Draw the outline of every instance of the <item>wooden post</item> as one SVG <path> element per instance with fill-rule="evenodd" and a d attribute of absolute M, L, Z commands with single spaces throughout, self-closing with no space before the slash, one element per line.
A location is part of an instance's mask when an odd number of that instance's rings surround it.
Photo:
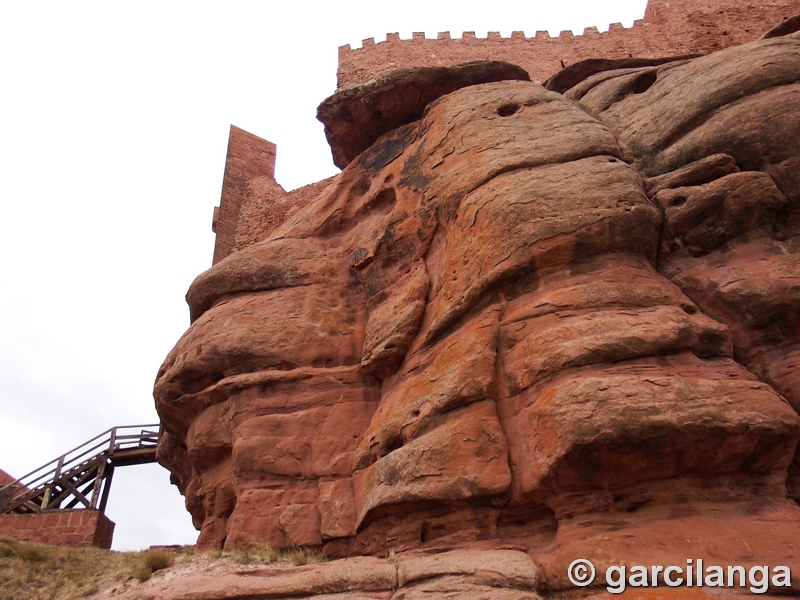
<path fill-rule="evenodd" d="M 42 496 L 41 509 L 42 511 L 47 509 L 52 495 L 52 489 L 60 477 L 64 459 L 64 455 L 59 457 L 56 468 L 55 473 L 51 481 L 51 484 L 46 487 L 43 497 Z"/>
<path fill-rule="evenodd" d="M 108 460 L 105 458 L 99 466 L 94 483 L 89 507 L 96 510 L 98 502 L 100 489 L 104 478 L 106 468 L 108 465 Z"/>
<path fill-rule="evenodd" d="M 113 427 L 111 430 L 109 446 L 109 456 L 113 455 L 115 450 L 116 440 L 117 427 Z"/>
<path fill-rule="evenodd" d="M 104 484 L 102 496 L 99 507 L 99 510 L 102 514 L 105 511 L 108 498 L 112 481 L 114 470 L 113 464 L 109 464 L 107 471 L 106 470 L 107 474 L 105 478 L 105 484 Z"/>

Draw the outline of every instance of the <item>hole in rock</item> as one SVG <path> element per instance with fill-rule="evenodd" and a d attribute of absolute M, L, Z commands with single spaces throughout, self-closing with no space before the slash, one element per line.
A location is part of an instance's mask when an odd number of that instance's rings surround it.
<path fill-rule="evenodd" d="M 521 106 L 515 103 L 510 103 L 500 106 L 496 111 L 498 115 L 502 117 L 506 117 L 516 113 L 520 110 Z"/>
<path fill-rule="evenodd" d="M 385 455 L 390 453 L 403 447 L 403 441 L 400 436 L 396 436 L 387 443 L 385 447 Z"/>
<path fill-rule="evenodd" d="M 644 73 L 635 79 L 633 83 L 632 90 L 634 94 L 639 94 L 644 92 L 650 88 L 655 82 L 657 78 L 657 72 L 653 70 Z"/>
<path fill-rule="evenodd" d="M 396 202 L 396 194 L 394 188 L 389 187 L 380 191 L 368 204 L 368 210 L 379 210 L 384 213 L 389 212 Z"/>
<path fill-rule="evenodd" d="M 678 196 L 676 197 L 670 201 L 670 207 L 679 207 L 683 205 L 687 202 L 687 198 L 684 196 Z"/>

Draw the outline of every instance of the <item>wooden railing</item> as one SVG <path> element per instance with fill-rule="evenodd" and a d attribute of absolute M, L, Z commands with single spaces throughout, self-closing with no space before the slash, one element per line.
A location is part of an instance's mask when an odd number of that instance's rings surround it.
<path fill-rule="evenodd" d="M 155 452 L 160 433 L 158 424 L 113 427 L 20 478 L 0 488 L 0 513 L 28 513 L 62 509 L 89 508 L 104 511 L 115 466 L 155 462 Z"/>

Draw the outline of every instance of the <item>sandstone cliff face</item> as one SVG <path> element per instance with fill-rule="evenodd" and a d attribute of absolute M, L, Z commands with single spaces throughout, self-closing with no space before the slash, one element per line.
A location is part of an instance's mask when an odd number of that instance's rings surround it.
<path fill-rule="evenodd" d="M 800 208 L 800 36 L 796 32 L 685 61 L 599 72 L 560 94 L 515 76 L 457 89 L 403 114 L 402 123 L 387 132 L 326 122 L 344 148 L 367 148 L 359 154 L 338 153 L 344 169 L 318 197 L 294 213 L 265 240 L 235 252 L 196 279 L 188 292 L 193 324 L 164 362 L 154 392 L 165 430 L 158 459 L 172 470 L 205 546 L 259 543 L 317 545 L 333 556 L 515 545 L 536 559 L 545 589 L 569 588 L 565 567 L 577 557 L 592 559 L 599 571 L 612 564 L 682 564 L 690 557 L 708 555 L 725 564 L 791 564 L 794 590 L 800 589 L 800 454 Z M 351 103 L 358 89 L 340 98 Z"/>

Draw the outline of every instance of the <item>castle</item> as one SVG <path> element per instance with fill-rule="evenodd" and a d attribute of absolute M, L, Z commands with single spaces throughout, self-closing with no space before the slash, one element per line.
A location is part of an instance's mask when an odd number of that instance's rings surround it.
<path fill-rule="evenodd" d="M 609 344 L 589 351 L 580 344 L 578 350 L 565 346 L 564 357 L 555 356 L 553 364 L 564 362 L 555 369 L 548 362 L 540 365 L 524 363 L 533 353 L 532 348 L 545 355 L 541 348 L 554 353 L 561 352 L 561 346 L 531 336 L 531 342 L 519 341 L 520 350 L 517 350 L 516 330 L 509 323 L 516 322 L 513 318 L 508 324 L 499 320 L 494 308 L 480 318 L 485 318 L 487 323 L 497 321 L 492 327 L 506 327 L 507 347 L 490 350 L 491 358 L 481 354 L 470 357 L 475 365 L 486 367 L 487 389 L 475 391 L 476 398 L 470 398 L 468 404 L 478 412 L 462 419 L 434 429 L 438 438 L 424 429 L 428 423 L 411 432 L 407 441 L 402 439 L 407 433 L 405 425 L 400 428 L 401 435 L 382 435 L 396 425 L 390 410 L 384 416 L 377 412 L 373 430 L 365 435 L 366 424 L 357 420 L 375 408 L 381 392 L 377 379 L 385 380 L 381 368 L 390 373 L 397 369 L 398 344 L 403 348 L 401 360 L 407 351 L 416 352 L 423 358 L 414 358 L 419 364 L 411 363 L 407 372 L 400 373 L 391 385 L 397 385 L 394 391 L 388 386 L 385 396 L 399 405 L 401 399 L 424 397 L 420 391 L 432 388 L 431 398 L 448 396 L 438 388 L 448 381 L 447 377 L 456 372 L 456 379 L 475 381 L 477 371 L 465 368 L 460 373 L 457 368 L 474 349 L 489 348 L 493 343 L 482 338 L 490 328 L 483 321 L 475 321 L 464 307 L 458 306 L 450 299 L 460 297 L 450 289 L 431 310 L 446 313 L 448 310 L 451 317 L 425 324 L 433 332 L 408 351 L 412 337 L 417 334 L 424 306 L 427 299 L 427 270 L 444 270 L 445 260 L 450 260 L 456 267 L 447 273 L 454 273 L 469 262 L 464 258 L 479 257 L 481 249 L 492 244 L 471 246 L 472 232 L 463 233 L 461 243 L 465 245 L 430 262 L 429 268 L 417 255 L 417 262 L 404 272 L 392 272 L 393 264 L 407 258 L 405 249 L 401 252 L 397 240 L 406 234 L 410 248 L 425 236 L 432 237 L 433 227 L 409 225 L 407 231 L 395 231 L 393 224 L 384 228 L 385 222 L 381 219 L 394 210 L 394 206 L 405 204 L 416 209 L 418 199 L 413 185 L 400 180 L 403 173 L 396 164 L 397 173 L 388 168 L 385 173 L 376 167 L 369 169 L 357 165 L 347 173 L 350 179 L 337 176 L 286 193 L 274 179 L 276 145 L 235 127 L 231 128 L 220 206 L 214 210 L 213 230 L 217 233 L 214 253 L 214 263 L 266 239 L 279 227 L 292 218 L 292 215 L 311 202 L 325 196 L 325 188 L 339 186 L 330 190 L 335 192 L 327 195 L 334 200 L 341 195 L 354 212 L 350 217 L 353 221 L 373 219 L 377 225 L 365 229 L 380 239 L 365 242 L 350 254 L 337 255 L 338 249 L 330 249 L 325 238 L 331 232 L 347 229 L 332 216 L 329 223 L 322 223 L 331 230 L 327 232 L 315 222 L 308 229 L 297 229 L 284 247 L 279 244 L 267 245 L 264 255 L 248 255 L 246 251 L 198 278 L 188 301 L 193 305 L 194 321 L 215 307 L 231 318 L 252 314 L 248 293 L 274 294 L 278 301 L 259 305 L 260 297 L 252 299 L 253 305 L 264 311 L 258 318 L 229 328 L 226 324 L 222 331 L 214 331 L 213 319 L 208 319 L 194 329 L 201 332 L 204 327 L 212 331 L 206 339 L 190 331 L 183 347 L 176 349 L 171 363 L 168 360 L 158 378 L 161 380 L 162 422 L 168 423 L 173 428 L 160 438 L 161 461 L 170 464 L 170 468 L 179 475 L 184 474 L 182 492 L 187 494 L 187 505 L 194 515 L 204 514 L 206 519 L 197 519 L 196 524 L 203 532 L 200 539 L 206 545 L 225 543 L 228 519 L 235 525 L 232 529 L 239 537 L 229 539 L 228 543 L 247 542 L 246 535 L 252 530 L 262 533 L 284 528 L 287 542 L 317 545 L 320 538 L 326 542 L 333 540 L 331 547 L 334 553 L 346 555 L 362 550 L 373 552 L 380 548 L 386 531 L 408 536 L 410 530 L 415 535 L 419 524 L 419 544 L 437 537 L 437 528 L 446 532 L 461 528 L 460 520 L 467 513 L 427 514 L 427 522 L 422 517 L 408 528 L 402 520 L 408 516 L 401 513 L 403 502 L 425 498 L 426 493 L 435 500 L 452 500 L 438 488 L 421 492 L 412 487 L 419 477 L 409 470 L 411 483 L 405 489 L 391 481 L 399 471 L 397 465 L 414 467 L 419 462 L 408 452 L 418 450 L 423 441 L 433 441 L 421 454 L 433 448 L 448 448 L 452 431 L 462 431 L 462 424 L 484 424 L 489 417 L 481 412 L 492 406 L 496 394 L 500 403 L 505 402 L 507 414 L 501 416 L 507 423 L 517 424 L 523 421 L 517 419 L 518 415 L 511 415 L 511 401 L 521 394 L 520 390 L 509 390 L 514 386 L 532 390 L 531 381 L 546 380 L 556 371 L 579 368 L 588 364 L 624 363 L 622 369 L 630 367 L 631 381 L 661 386 L 667 377 L 674 378 L 699 377 L 695 371 L 715 371 L 702 382 L 728 381 L 730 378 L 740 388 L 723 386 L 699 398 L 693 390 L 686 389 L 690 402 L 675 401 L 676 411 L 694 403 L 700 406 L 710 405 L 709 400 L 735 398 L 744 407 L 727 407 L 719 411 L 728 418 L 731 415 L 741 420 L 732 423 L 729 429 L 719 426 L 717 429 L 712 428 L 719 422 L 725 424 L 725 419 L 704 418 L 697 421 L 702 427 L 711 427 L 698 434 L 698 438 L 714 445 L 717 435 L 723 442 L 714 451 L 719 455 L 716 467 L 727 478 L 726 461 L 741 462 L 740 448 L 747 449 L 749 443 L 753 446 L 753 457 L 760 453 L 766 457 L 760 462 L 748 456 L 740 470 L 745 473 L 746 483 L 755 487 L 761 486 L 783 503 L 785 492 L 786 462 L 794 460 L 789 468 L 792 479 L 790 496 L 796 500 L 800 492 L 800 454 L 793 454 L 797 436 L 797 417 L 788 407 L 775 400 L 778 395 L 765 387 L 764 380 L 797 405 L 794 399 L 797 341 L 786 333 L 799 331 L 789 320 L 796 292 L 789 289 L 783 296 L 780 277 L 772 282 L 773 288 L 763 293 L 763 298 L 755 298 L 753 306 L 767 306 L 763 323 L 751 324 L 752 307 L 729 311 L 734 334 L 732 342 L 725 327 L 706 318 L 697 307 L 670 285 L 662 274 L 657 274 L 647 262 L 652 259 L 660 229 L 653 224 L 661 222 L 654 205 L 643 202 L 638 178 L 625 192 L 635 199 L 626 207 L 626 201 L 618 201 L 612 210 L 625 225 L 606 233 L 580 240 L 584 251 L 593 244 L 600 247 L 606 236 L 627 251 L 641 252 L 635 235 L 629 236 L 628 219 L 639 219 L 635 224 L 645 232 L 642 237 L 647 243 L 650 253 L 620 266 L 620 260 L 603 263 L 603 257 L 608 248 L 598 250 L 599 260 L 591 264 L 594 273 L 600 275 L 588 275 L 582 285 L 604 279 L 609 269 L 617 269 L 615 277 L 624 282 L 630 277 L 650 283 L 644 287 L 640 297 L 614 300 L 615 289 L 601 302 L 625 302 L 632 305 L 623 309 L 618 321 L 607 320 Z M 476 38 L 474 34 L 466 33 L 454 40 L 447 33 L 440 33 L 436 39 L 426 39 L 424 34 L 414 34 L 411 40 L 401 40 L 396 34 L 389 34 L 385 42 L 365 40 L 362 49 L 352 49 L 348 45 L 340 48 L 338 74 L 339 89 L 357 87 L 398 67 L 438 67 L 492 58 L 492 60 L 503 60 L 523 67 L 535 82 L 544 82 L 563 68 L 591 58 L 611 59 L 676 57 L 689 55 L 702 55 L 761 38 L 775 24 L 785 21 L 800 11 L 800 0 L 769 0 L 767 2 L 714 0 L 708 2 L 695 2 L 690 0 L 650 0 L 643 18 L 628 29 L 613 24 L 607 32 L 599 33 L 595 28 L 588 28 L 581 37 L 565 31 L 557 38 L 550 38 L 546 32 L 538 32 L 533 38 L 516 31 L 509 39 L 492 33 L 487 38 Z M 769 227 L 762 227 L 761 217 L 739 218 L 734 209 L 741 209 L 745 217 L 753 206 L 754 214 L 770 216 L 786 201 L 781 194 L 790 197 L 792 202 L 798 202 L 796 144 L 779 144 L 793 135 L 791 118 L 782 123 L 782 135 L 760 135 L 766 128 L 756 130 L 754 138 L 768 140 L 774 148 L 786 154 L 762 152 L 743 143 L 731 146 L 738 151 L 736 158 L 726 155 L 727 149 L 702 147 L 708 139 L 717 139 L 702 132 L 690 140 L 703 159 L 697 160 L 697 166 L 680 169 L 662 176 L 658 183 L 648 182 L 648 192 L 654 197 L 661 192 L 668 231 L 675 234 L 675 239 L 665 239 L 660 250 L 662 257 L 675 255 L 671 262 L 664 261 L 663 270 L 692 292 L 699 304 L 721 322 L 725 322 L 725 316 L 714 313 L 719 299 L 714 296 L 718 291 L 698 288 L 704 281 L 703 277 L 698 278 L 699 284 L 688 277 L 681 281 L 682 272 L 687 271 L 686 264 L 703 269 L 706 265 L 702 262 L 709 251 L 717 252 L 720 238 L 736 247 L 740 229 L 750 227 L 765 239 L 764 244 L 775 244 L 776 247 L 795 234 L 792 229 L 800 221 L 787 218 L 788 209 L 772 221 L 765 221 Z M 563 508 L 575 499 L 559 495 L 553 502 L 557 512 L 537 512 L 535 505 L 542 499 L 534 494 L 544 493 L 532 483 L 522 478 L 518 488 L 524 490 L 513 498 L 519 503 L 512 507 L 512 511 L 501 510 L 496 505 L 483 504 L 484 496 L 501 497 L 507 491 L 508 481 L 491 480 L 492 469 L 485 470 L 473 460 L 484 448 L 479 448 L 469 457 L 455 457 L 448 468 L 462 466 L 457 460 L 464 459 L 470 475 L 479 480 L 478 491 L 460 488 L 460 480 L 455 479 L 454 490 L 445 490 L 450 495 L 464 493 L 455 500 L 477 498 L 474 512 L 475 522 L 469 525 L 482 536 L 489 523 L 500 532 L 498 539 L 517 539 L 515 536 L 521 531 L 519 522 L 532 529 L 541 529 L 545 534 L 553 533 L 556 519 L 566 523 L 581 511 L 589 511 L 589 505 Z M 307 296 L 305 292 L 297 292 L 296 296 L 291 296 L 299 286 L 317 286 L 321 291 L 325 285 L 336 291 L 340 287 L 341 297 L 323 290 L 319 296 L 318 304 L 299 316 L 316 318 L 320 314 L 327 315 L 331 306 L 343 313 L 364 300 L 342 282 L 351 277 L 351 269 L 368 284 L 363 289 L 382 288 L 370 298 L 361 313 L 345 314 L 342 326 L 337 329 L 330 327 L 331 338 L 338 336 L 346 341 L 339 343 L 343 349 L 340 356 L 338 346 L 327 339 L 296 350 L 297 357 L 285 349 L 291 346 L 290 342 L 303 339 L 303 335 L 292 333 L 281 337 L 286 322 L 302 321 L 292 312 Z M 583 305 L 585 299 L 580 294 L 574 296 L 567 284 L 572 282 L 571 277 L 581 277 L 581 270 L 587 267 L 581 262 L 580 268 L 571 271 L 568 267 L 564 281 L 552 276 L 546 284 L 532 284 L 532 280 L 521 280 L 520 289 L 529 296 L 524 305 L 533 306 L 538 311 L 540 307 L 554 305 L 567 298 L 582 312 L 574 321 L 579 323 L 588 314 L 590 319 L 596 306 Z M 77 511 L 77 515 L 45 515 L 40 527 L 38 518 L 25 515 L 25 527 L 34 522 L 36 529 L 49 530 L 61 528 L 66 534 L 78 536 L 72 530 L 66 532 L 68 526 L 82 534 L 80 543 L 102 545 L 96 533 L 107 530 L 91 513 L 92 511 Z M 330 444 L 326 434 L 332 439 L 341 433 L 339 430 L 346 427 L 361 428 L 356 435 L 364 437 L 361 460 L 352 463 L 343 459 L 337 463 L 337 472 L 328 472 Z M 606 502 L 618 512 L 635 513 L 650 500 L 642 501 L 636 494 L 648 494 L 671 503 L 674 495 L 669 488 L 654 484 L 652 489 L 645 487 L 634 489 L 631 496 L 586 495 L 586 502 Z M 680 229 L 691 219 L 682 217 L 680 206 L 715 201 L 727 194 L 734 200 L 722 205 L 733 212 L 713 225 L 689 223 L 694 229 L 685 232 Z M 598 158 L 583 147 L 587 139 L 597 132 L 598 122 L 580 111 L 568 101 L 577 99 L 568 97 L 567 100 L 558 97 L 564 111 L 572 111 L 571 118 L 577 124 L 572 143 L 582 153 L 581 158 L 592 161 Z M 549 94 L 537 86 L 513 88 L 521 82 L 505 84 L 509 90 L 523 90 L 532 95 L 528 104 L 508 103 L 500 86 L 493 92 L 492 101 L 504 100 L 490 116 L 491 119 L 510 123 L 506 118 L 542 103 L 536 94 Z M 606 184 L 627 181 L 634 171 L 623 164 L 620 147 L 610 133 L 604 133 L 605 146 L 599 154 L 605 157 L 594 165 L 613 171 Z M 228 405 L 238 404 L 243 410 L 237 413 L 249 415 L 247 423 L 235 423 L 239 437 L 235 459 L 240 470 L 236 475 L 247 487 L 238 500 L 233 491 L 231 462 L 234 442 L 231 441 L 231 432 L 224 429 L 231 424 L 223 419 L 224 411 L 229 410 Z M 530 117 L 505 140 L 530 136 L 503 160 L 516 159 L 515 151 L 534 147 L 539 138 L 550 135 L 550 120 Z M 618 487 L 623 487 L 616 479 L 621 456 L 631 456 L 630 448 L 639 449 L 639 439 L 627 438 L 625 431 L 617 432 L 623 443 L 617 456 L 608 459 L 607 470 L 598 469 L 598 490 L 609 481 Z M 749 405 L 753 396 L 774 411 L 768 415 L 766 434 L 756 442 L 739 439 L 740 432 L 748 430 L 759 407 Z M 634 74 L 649 85 L 640 90 L 634 83 L 617 82 L 617 93 L 610 95 L 616 103 L 620 97 L 642 94 L 655 79 L 654 72 L 642 71 Z M 743 263 L 754 263 L 753 255 L 762 261 L 774 261 L 777 267 L 772 269 L 780 275 L 778 270 L 786 256 L 794 256 L 787 251 L 784 255 L 771 249 L 748 255 L 749 247 L 741 243 Z M 543 308 L 541 314 L 517 315 L 516 321 L 530 320 L 532 331 L 545 332 L 554 325 L 548 319 L 560 324 L 560 315 L 553 316 Z M 672 431 L 660 426 L 654 428 L 665 446 L 672 443 L 671 434 L 678 440 L 675 447 L 682 451 L 695 433 L 686 428 L 686 431 L 679 427 Z M 494 371 L 490 368 L 495 354 L 505 353 L 505 363 L 510 367 L 504 385 L 510 386 L 503 393 L 495 392 Z M 771 543 L 772 530 L 762 536 L 764 523 L 778 522 L 742 518 L 751 538 Z M 639 326 L 656 332 L 649 338 L 637 341 L 641 349 L 615 337 Z M 309 440 L 318 434 L 317 415 L 326 420 L 326 425 L 331 429 L 317 442 L 314 452 L 321 452 L 320 456 L 303 454 Z M 731 176 L 732 180 L 757 192 L 747 191 L 748 202 L 737 203 L 738 188 L 731 191 L 715 182 Z M 281 482 L 288 488 L 298 480 L 304 481 L 301 491 L 285 490 L 265 485 L 259 478 L 276 475 L 286 477 Z M 539 439 L 539 430 L 513 432 L 509 437 L 516 445 L 518 455 L 529 439 Z M 379 524 L 374 531 L 363 534 L 364 529 L 359 531 L 360 538 L 353 542 L 357 516 L 352 507 L 356 502 L 361 508 L 357 517 L 369 525 L 372 519 Z M 543 150 L 543 157 L 528 158 L 544 169 L 562 169 L 562 164 L 578 161 L 550 159 Z M 692 462 L 697 458 L 690 450 L 684 457 L 688 466 L 679 474 L 704 477 L 702 469 Z M 790 509 L 776 505 L 775 510 L 787 510 L 786 540 L 792 537 L 797 522 L 795 508 Z M 553 461 L 562 469 L 564 481 L 590 478 L 585 473 L 572 473 L 573 466 L 564 462 Z M 290 432 L 293 436 L 280 442 L 274 456 L 264 452 L 264 441 Z M 603 181 L 586 176 L 590 184 L 578 193 L 577 188 L 564 193 L 570 199 L 584 194 L 586 188 L 603 190 Z M 401 322 L 402 327 L 408 329 L 407 340 L 390 327 L 394 327 L 393 318 L 399 313 L 401 321 L 414 311 L 413 323 Z M 715 125 L 717 138 L 722 138 L 722 133 L 736 130 L 741 119 L 730 117 L 730 121 Z M 790 113 L 797 104 L 790 101 L 780 104 L 779 99 L 764 101 L 765 111 L 775 115 L 775 106 L 785 106 Z M 449 354 L 449 347 L 441 350 L 439 337 L 445 339 L 450 335 L 465 348 Z M 541 253 L 556 263 L 570 253 L 556 246 L 556 250 L 544 248 Z M 654 445 L 653 456 L 665 461 L 657 464 L 668 470 L 670 467 L 670 452 L 660 450 Z M 381 344 L 373 343 L 363 360 L 355 354 L 345 356 L 348 342 L 359 352 L 377 339 Z M 777 69 L 778 74 L 795 86 L 797 67 L 786 67 L 784 72 Z M 763 380 L 757 383 L 751 373 L 740 367 L 731 358 L 733 343 L 740 345 L 736 349 L 738 360 Z M 694 185 L 695 197 L 688 199 L 672 189 L 682 185 Z M 723 261 L 724 272 L 734 283 L 738 282 L 738 264 L 730 266 Z M 510 275 L 491 283 L 509 288 L 509 294 L 521 294 L 520 290 L 512 289 Z M 287 354 L 276 364 L 269 363 L 272 345 Z M 650 304 L 658 305 L 666 317 L 649 321 Z M 340 403 L 340 388 L 351 386 L 350 396 L 357 397 L 355 401 Z M 290 397 L 292 402 L 312 405 L 287 413 L 282 412 Z M 575 421 L 567 418 L 560 433 L 552 438 L 567 437 Z M 254 347 L 252 363 L 245 361 L 244 372 L 234 373 L 241 360 Z M 765 74 L 765 83 L 759 90 L 783 86 L 789 89 L 790 85 L 776 83 Z M 513 190 L 520 189 L 516 184 L 498 188 L 496 196 L 510 195 Z M 594 98 L 596 113 L 600 113 L 607 108 L 600 93 Z M 674 240 L 695 235 L 692 241 L 696 247 L 683 247 Z M 450 178 L 457 180 L 457 174 L 466 170 L 463 162 L 451 168 Z M 651 369 L 660 377 L 645 379 L 636 369 Z M 324 327 L 315 322 L 304 334 L 313 331 L 324 338 Z M 675 86 L 675 89 L 697 89 L 696 79 Z M 671 524 L 663 525 L 659 534 L 666 540 L 672 535 Z M 502 431 L 499 428 L 488 437 L 499 448 Z M 452 390 L 444 390 L 459 402 L 462 387 L 456 386 Z M 330 387 L 324 394 L 315 389 L 303 392 L 303 385 Z M 725 68 L 719 67 L 724 74 L 715 80 L 719 88 L 725 90 Z M 735 105 L 741 90 L 725 101 L 724 108 Z M 756 80 L 765 63 L 749 66 Z M 255 330 L 261 336 L 262 332 L 256 330 L 274 325 L 274 331 L 266 330 L 263 337 L 249 337 Z M 384 341 L 373 330 L 380 332 L 379 325 L 391 330 Z M 363 344 L 347 340 L 357 337 L 352 331 L 369 338 Z M 575 173 L 565 174 L 560 185 L 575 181 Z M 785 330 L 780 334 L 771 330 L 773 322 L 780 322 Z M 631 310 L 643 309 L 639 321 L 631 320 Z M 627 109 L 635 117 L 638 110 L 644 112 L 648 107 L 634 106 Z M 372 313 L 369 321 L 355 327 L 351 324 L 365 320 L 367 307 Z M 466 285 L 469 277 L 463 277 L 460 284 L 451 283 L 455 277 L 441 285 Z M 712 186 L 708 192 L 697 181 L 687 183 L 692 178 L 701 177 L 701 183 Z M 581 96 L 593 108 L 588 87 Z M 497 218 L 490 226 L 513 221 L 511 218 Z M 578 211 L 569 218 L 577 220 L 585 218 L 584 212 Z M 674 422 L 683 424 L 688 418 L 681 412 Z M 795 16 L 787 27 L 797 29 L 799 19 Z M 736 502 L 723 497 L 720 506 L 726 507 Z M 708 455 L 708 448 L 699 446 L 697 456 Z M 717 483 L 726 491 L 729 482 L 723 477 Z M 765 121 L 759 114 L 751 119 L 759 126 Z M 254 274 L 246 270 L 254 268 L 253 265 L 267 265 Z M 594 259 L 575 253 L 576 262 Z M 407 156 L 409 172 L 416 169 L 414 161 Z M 467 334 L 455 330 L 454 324 L 463 319 L 462 330 Z M 363 384 L 360 368 L 366 364 L 363 390 L 357 386 Z M 416 428 L 419 409 L 409 421 Z M 569 146 L 564 140 L 554 140 L 554 146 Z M 603 376 L 612 382 L 618 373 L 607 373 Z M 438 162 L 429 171 L 445 161 L 445 156 L 434 157 Z M 471 100 L 476 105 L 489 106 L 479 98 Z M 609 392 L 609 405 L 620 400 Z M 571 335 L 558 333 L 559 340 L 569 340 Z M 228 298 L 239 305 L 224 308 Z M 541 189 L 548 181 L 536 181 L 536 189 Z M 571 359 L 566 351 L 577 352 L 578 359 Z M 19 531 L 12 532 L 18 536 L 28 535 L 20 526 Z M 178 375 L 164 376 L 173 366 Z M 683 97 L 684 107 L 693 107 L 692 102 Z M 306 247 L 306 237 L 319 245 Z M 652 113 L 636 122 L 652 121 Z M 521 222 L 536 223 L 536 218 L 519 219 Z M 225 352 L 217 353 L 216 347 L 228 345 Z M 279 306 L 291 319 L 275 312 Z M 738 480 L 732 480 L 736 493 L 740 489 Z M 381 252 L 387 253 L 383 265 L 376 267 L 381 262 Z M 605 199 L 606 194 L 598 191 L 598 202 Z M 431 210 L 419 217 L 431 220 Z M 472 299 L 464 291 L 464 306 Z M 598 455 L 606 451 L 598 445 L 594 450 Z M 582 539 L 583 533 L 576 528 L 576 540 Z M 31 539 L 42 539 L 40 533 L 30 534 Z M 231 517 L 234 505 L 239 505 L 239 512 Z M 765 157 L 762 165 L 751 156 Z M 600 424 L 612 428 L 622 422 Z M 478 436 L 487 432 L 478 428 L 473 432 Z M 772 181 L 777 181 L 785 191 L 779 191 Z M 273 335 L 266 350 L 261 345 Z M 435 360 L 427 365 L 429 358 L 425 353 L 431 353 Z M 366 246 L 374 247 L 374 255 L 369 255 Z M 312 266 L 305 273 L 304 259 Z M 377 189 L 396 181 L 397 190 L 393 186 Z M 790 315 L 783 321 L 773 315 Z M 648 470 L 627 466 L 634 472 Z M 588 398 L 596 395 L 595 391 L 585 393 Z M 661 108 L 669 108 L 669 102 L 662 102 Z M 553 487 L 560 493 L 561 481 Z M 778 342 L 785 333 L 787 343 Z M 582 466 L 584 461 L 576 459 L 575 465 Z M 488 236 L 488 239 L 500 239 L 500 235 Z M 443 252 L 440 245 L 431 252 Z M 391 519 L 399 515 L 396 527 Z M 744 321 L 738 318 L 742 313 L 748 317 Z M 500 173 L 511 172 L 511 169 L 499 169 Z M 686 160 L 676 160 L 673 168 Z M 550 415 L 536 415 L 542 419 L 550 418 Z M 687 531 L 695 526 L 687 521 Z M 797 279 L 794 275 L 784 278 L 793 281 Z M 618 353 L 610 357 L 609 348 Z M 668 146 L 663 153 L 670 158 Z M 680 147 L 671 157 L 681 154 Z M 631 360 L 641 361 L 635 365 L 629 364 Z M 606 391 L 607 384 L 596 389 Z M 405 493 L 406 496 L 392 496 L 395 493 Z M 104 534 L 110 544 L 110 532 Z M 440 122 L 446 122 L 445 116 L 440 115 Z M 354 452 L 352 447 L 341 455 Z M 701 119 L 690 121 L 695 126 Z M 670 329 L 675 324 L 677 335 Z M 434 373 L 437 363 L 442 368 Z M 196 465 L 189 464 L 189 455 Z M 551 577 L 551 584 L 560 585 Z M 339 322 L 323 323 L 323 325 L 334 323 L 338 328 Z M 324 353 L 333 348 L 331 356 Z M 281 468 L 291 474 L 279 473 Z M 700 494 L 689 485 L 687 489 Z M 436 194 L 431 193 L 430 199 L 436 199 Z M 413 213 L 409 209 L 403 218 Z M 583 356 L 595 351 L 595 356 Z M 419 367 L 423 375 L 414 372 Z M 412 548 L 417 542 L 407 542 Z M 646 213 L 647 218 L 635 216 Z M 372 185 L 374 194 L 368 194 Z M 373 452 L 372 439 L 377 450 Z M 271 463 L 280 463 L 280 469 Z M 347 544 L 361 544 L 361 546 L 348 546 Z M 437 174 L 444 182 L 447 178 Z M 363 332 L 372 327 L 368 335 Z M 463 386 L 469 393 L 472 388 Z M 791 265 L 784 267 L 788 273 Z M 552 496 L 552 490 L 544 490 Z M 258 355 L 263 349 L 265 356 Z M 312 240 L 314 234 L 320 239 Z M 304 417 L 310 413 L 314 418 Z M 746 477 L 754 476 L 752 482 Z M 565 542 L 578 544 L 575 540 Z M 564 406 L 573 406 L 565 401 Z M 717 526 L 717 521 L 708 521 Z M 671 172 L 672 167 L 663 169 Z M 754 203 L 755 197 L 761 204 Z M 751 96 L 758 96 L 751 90 Z M 3 474 L 0 472 L 0 484 Z M 349 517 L 347 511 L 353 512 Z"/>
<path fill-rule="evenodd" d="M 414 33 L 411 39 L 403 40 L 395 33 L 389 33 L 383 43 L 367 38 L 358 50 L 346 45 L 339 48 L 338 89 L 363 83 L 389 71 L 403 67 L 446 66 L 478 60 L 499 60 L 519 65 L 529 73 L 533 81 L 543 82 L 566 66 L 588 59 L 656 58 L 703 54 L 755 40 L 771 28 L 800 11 L 800 0 L 649 0 L 644 16 L 629 29 L 616 22 L 604 33 L 590 26 L 580 36 L 567 31 L 552 39 L 546 31 L 537 31 L 534 37 L 526 37 L 522 31 L 513 32 L 510 38 L 502 38 L 498 32 L 490 32 L 487 38 L 477 38 L 473 32 L 464 32 L 461 38 L 452 38 L 448 32 L 439 33 L 437 39 L 427 39 L 424 33 Z M 293 212 L 316 196 L 330 181 L 325 180 L 288 192 L 274 180 L 276 145 L 232 126 L 220 204 L 215 210 L 212 228 L 216 234 L 213 264 L 232 252 L 264 239 Z"/>

